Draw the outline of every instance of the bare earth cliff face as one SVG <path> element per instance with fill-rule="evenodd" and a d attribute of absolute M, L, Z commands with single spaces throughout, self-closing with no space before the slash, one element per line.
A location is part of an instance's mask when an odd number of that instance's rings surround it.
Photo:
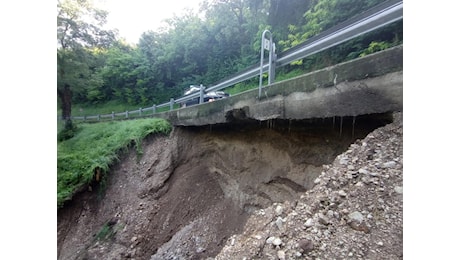
<path fill-rule="evenodd" d="M 370 132 L 388 121 L 363 117 L 341 119 L 337 118 L 297 122 L 281 121 L 247 122 L 243 124 L 189 128 L 175 128 L 169 137 L 152 136 L 143 143 L 143 155 L 137 155 L 133 148 L 111 171 L 104 190 L 97 184 L 79 195 L 58 212 L 58 230 L 57 243 L 58 259 L 304 259 L 402 259 L 402 114 L 395 114 L 395 122 Z"/>

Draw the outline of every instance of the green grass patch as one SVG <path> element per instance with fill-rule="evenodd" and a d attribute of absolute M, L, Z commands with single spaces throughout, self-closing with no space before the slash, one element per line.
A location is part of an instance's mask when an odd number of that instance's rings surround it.
<path fill-rule="evenodd" d="M 117 225 L 111 224 L 107 222 L 107 223 L 104 224 L 96 235 L 94 239 L 96 241 L 105 241 L 113 238 L 113 237 L 117 232 L 118 231 L 122 229 L 124 227 L 121 225 Z"/>
<path fill-rule="evenodd" d="M 129 120 L 123 121 L 103 122 L 96 124 L 77 124 L 78 131 L 72 138 L 58 143 L 57 148 L 57 202 L 58 208 L 62 207 L 65 201 L 70 200 L 76 191 L 89 185 L 93 180 L 96 169 L 104 173 L 108 171 L 110 166 L 115 162 L 122 151 L 126 151 L 129 146 L 133 144 L 137 147 L 138 153 L 142 153 L 140 145 L 141 140 L 150 134 L 155 133 L 167 134 L 171 131 L 172 127 L 166 120 L 155 118 L 149 118 L 145 119 Z"/>
<path fill-rule="evenodd" d="M 231 87 L 225 89 L 225 92 L 229 93 L 231 95 L 235 95 L 239 93 L 254 89 L 257 89 L 259 86 L 259 78 L 256 79 L 258 80 L 253 79 L 238 83 Z M 284 70 L 280 70 L 276 72 L 275 83 L 284 80 L 296 77 L 300 75 L 302 75 L 306 73 L 306 71 L 299 68 L 295 69 L 293 69 L 293 70 L 286 73 Z M 263 87 L 266 87 L 268 84 L 268 74 L 264 72 L 263 79 Z"/>
<path fill-rule="evenodd" d="M 106 115 L 110 115 L 113 111 L 115 114 L 122 113 L 128 111 L 135 111 L 141 109 L 151 109 L 147 111 L 143 111 L 141 115 L 137 113 L 129 114 L 128 117 L 131 118 L 140 118 L 154 114 L 152 109 L 153 105 L 149 107 L 146 106 L 132 105 L 125 104 L 118 101 L 110 101 L 105 103 L 96 105 L 76 104 L 72 104 L 72 117 L 89 116 Z M 171 110 L 170 109 L 169 105 L 166 107 L 156 108 L 156 113 L 163 112 Z M 62 110 L 58 107 L 57 112 L 57 118 L 60 119 L 62 114 Z M 173 109 L 177 109 L 180 108 L 180 104 L 174 104 Z M 111 118 L 101 118 L 102 121 L 107 121 L 111 120 Z M 125 118 L 124 114 L 123 116 L 116 116 L 115 119 Z M 90 120 L 95 122 L 95 119 Z M 62 121 L 61 119 L 57 121 Z"/>
<path fill-rule="evenodd" d="M 258 84 L 254 83 L 244 82 L 240 82 L 242 83 L 238 83 L 231 87 L 225 89 L 224 91 L 230 94 L 231 95 L 235 95 L 237 94 L 251 89 L 258 88 Z"/>
<path fill-rule="evenodd" d="M 103 225 L 103 226 L 98 233 L 95 238 L 96 240 L 103 241 L 112 236 L 113 236 L 114 233 L 111 227 L 107 223 Z"/>
<path fill-rule="evenodd" d="M 281 71 L 281 72 L 276 74 L 276 81 L 274 82 L 279 82 L 281 81 L 290 79 L 308 73 L 308 71 L 300 68 L 295 68 L 288 72 Z"/>
<path fill-rule="evenodd" d="M 132 111 L 137 110 L 142 107 L 143 108 L 147 108 L 144 106 L 134 105 L 130 105 L 122 103 L 118 101 L 108 101 L 110 102 L 95 105 L 75 104 L 72 105 L 72 116 L 82 116 L 105 115 L 113 113 L 111 112 L 119 113 L 127 111 Z M 60 110 L 58 110 L 58 115 L 60 115 Z M 151 111 L 148 112 L 151 113 Z"/>

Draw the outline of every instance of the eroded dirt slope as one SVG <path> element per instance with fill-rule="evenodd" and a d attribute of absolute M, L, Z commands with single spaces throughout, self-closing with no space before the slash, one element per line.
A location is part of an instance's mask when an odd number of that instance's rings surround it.
<path fill-rule="evenodd" d="M 314 181 L 315 185 L 312 189 L 306 192 L 297 200 L 276 203 L 266 208 L 256 211 L 247 222 L 242 234 L 232 236 L 223 249 L 215 259 L 403 259 L 403 128 L 402 113 L 396 113 L 394 122 L 374 131 L 361 140 L 356 141 L 347 151 L 339 155 L 332 164 L 324 165 L 321 175 Z"/>
<path fill-rule="evenodd" d="M 315 186 L 314 180 L 320 175 L 324 165 L 332 163 L 336 156 L 346 150 L 355 139 L 364 137 L 383 122 L 379 119 L 359 118 L 352 119 L 331 119 L 291 123 L 287 121 L 251 122 L 239 125 L 189 128 L 176 128 L 169 137 L 152 136 L 143 143 L 144 154 L 138 156 L 133 149 L 111 170 L 103 195 L 97 185 L 78 195 L 58 213 L 58 259 L 200 259 L 216 256 L 227 243 L 221 256 L 239 255 L 228 248 L 237 249 L 249 253 L 249 245 L 233 236 L 243 232 L 248 217 L 276 203 L 292 203 Z M 259 230 L 261 226 L 246 226 L 246 230 Z M 262 253 L 258 250 L 253 257 Z"/>

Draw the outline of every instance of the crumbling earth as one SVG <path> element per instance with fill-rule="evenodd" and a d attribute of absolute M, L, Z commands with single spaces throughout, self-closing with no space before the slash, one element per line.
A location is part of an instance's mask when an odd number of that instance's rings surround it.
<path fill-rule="evenodd" d="M 297 259 L 402 259 L 402 113 L 397 113 L 393 123 L 371 132 L 375 128 L 389 122 L 361 117 L 345 120 L 330 119 L 304 122 L 298 127 L 285 122 L 274 122 L 207 128 L 176 128 L 170 136 L 153 136 L 142 142 L 143 154 L 137 154 L 133 148 L 110 170 L 106 183 L 95 183 L 58 211 L 57 259 Z"/>
<path fill-rule="evenodd" d="M 402 113 L 396 113 L 394 122 L 374 131 L 361 140 L 356 141 L 347 151 L 337 157 L 331 165 L 324 165 L 321 175 L 314 181 L 315 187 L 305 193 L 297 200 L 274 204 L 267 208 L 259 210 L 249 218 L 242 233 L 231 237 L 216 259 L 403 259 L 403 128 Z"/>

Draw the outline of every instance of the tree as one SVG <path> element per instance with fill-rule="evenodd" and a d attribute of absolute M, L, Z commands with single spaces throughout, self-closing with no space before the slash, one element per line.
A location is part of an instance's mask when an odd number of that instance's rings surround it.
<path fill-rule="evenodd" d="M 106 21 L 107 12 L 99 9 L 95 8 L 91 0 L 58 0 L 57 11 L 57 90 L 58 96 L 62 110 L 62 117 L 65 121 L 70 120 L 71 113 L 72 93 L 82 88 L 89 82 L 101 82 L 92 78 L 91 70 L 87 60 L 91 57 L 89 49 L 96 47 L 107 47 L 112 43 L 115 36 L 113 31 L 102 30 L 102 28 Z"/>
<path fill-rule="evenodd" d="M 362 12 L 379 3 L 379 0 L 317 0 L 304 15 L 304 25 L 298 25 L 289 24 L 289 28 L 290 34 L 287 40 L 279 42 L 283 48 L 283 50 L 291 48 L 320 33 L 335 25 L 336 25 Z"/>
<path fill-rule="evenodd" d="M 123 102 L 131 105 L 145 103 L 146 99 L 145 92 L 145 86 L 142 86 L 142 82 L 146 79 L 145 74 L 148 68 L 144 65 L 143 58 L 139 56 L 137 51 L 130 49 L 117 48 L 113 47 L 108 51 L 108 57 L 104 66 L 101 70 L 101 75 L 106 85 L 110 87 L 113 97 Z"/>
<path fill-rule="evenodd" d="M 298 45 L 322 32 L 351 18 L 375 6 L 382 2 L 379 0 L 312 0 L 310 7 L 303 16 L 303 22 L 296 24 L 288 24 L 289 32 L 287 38 L 278 42 L 283 51 Z M 290 64 L 292 65 L 300 65 L 303 70 L 308 71 L 320 68 L 355 58 L 385 48 L 400 44 L 402 39 L 402 20 L 374 31 L 365 34 L 313 55 Z"/>
<path fill-rule="evenodd" d="M 304 24 L 304 13 L 308 11 L 312 4 L 312 0 L 271 0 L 268 18 L 268 23 L 273 30 L 274 38 L 278 40 L 278 41 L 287 39 L 289 34 L 289 28 L 298 27 Z"/>
<path fill-rule="evenodd" d="M 256 63 L 259 58 L 260 44 L 258 48 L 253 47 L 255 43 L 259 41 L 260 36 L 257 35 L 261 24 L 266 24 L 269 2 L 265 0 L 212 0 L 202 2 L 201 10 L 206 12 L 205 20 L 208 37 L 207 68 L 206 79 L 213 81 L 221 80 L 236 72 Z"/>

